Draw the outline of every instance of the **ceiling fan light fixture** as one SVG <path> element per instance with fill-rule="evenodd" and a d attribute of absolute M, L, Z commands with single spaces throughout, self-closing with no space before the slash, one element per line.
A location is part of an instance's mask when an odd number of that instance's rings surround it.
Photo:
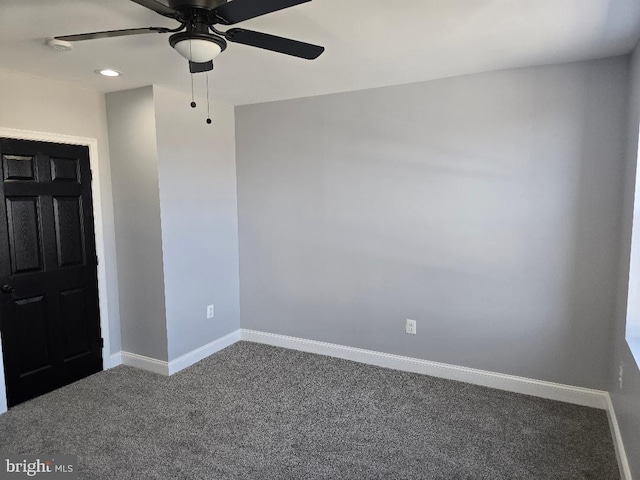
<path fill-rule="evenodd" d="M 172 35 L 169 40 L 172 47 L 182 56 L 192 62 L 197 63 L 205 63 L 212 60 L 226 48 L 226 42 L 221 38 L 211 34 L 194 32 L 183 32 Z"/>

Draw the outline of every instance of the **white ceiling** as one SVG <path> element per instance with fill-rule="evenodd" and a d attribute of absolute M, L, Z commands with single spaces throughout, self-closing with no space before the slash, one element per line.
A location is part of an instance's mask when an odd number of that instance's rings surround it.
<path fill-rule="evenodd" d="M 308 61 L 233 43 L 216 60 L 210 80 L 214 95 L 233 104 L 245 104 L 399 84 L 498 69 L 597 58 L 628 53 L 640 38 L 640 0 L 314 0 L 308 3 L 238 24 L 243 27 L 326 46 L 326 52 L 316 61 Z M 151 26 L 173 26 L 177 24 L 127 0 L 0 0 L 0 68 L 72 82 L 101 91 L 111 91 L 155 84 L 189 92 L 190 84 L 187 62 L 168 45 L 168 33 L 77 42 L 72 52 L 58 52 L 44 45 L 46 37 L 85 32 Z M 95 69 L 109 66 L 125 73 L 121 78 L 107 79 L 94 74 Z M 196 89 L 204 89 L 204 74 L 196 75 Z"/>

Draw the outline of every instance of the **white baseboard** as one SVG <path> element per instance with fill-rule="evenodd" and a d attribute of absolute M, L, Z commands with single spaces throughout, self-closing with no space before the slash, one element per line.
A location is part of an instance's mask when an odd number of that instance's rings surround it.
<path fill-rule="evenodd" d="M 128 352 L 123 351 L 120 352 L 122 364 L 124 365 L 133 367 L 167 376 L 169 375 L 169 371 L 168 362 Z"/>
<path fill-rule="evenodd" d="M 419 359 L 340 345 L 269 333 L 251 330 L 242 329 L 241 336 L 242 340 L 260 343 L 345 359 L 372 365 L 433 376 L 453 380 L 554 400 L 601 409 L 607 409 L 607 392 L 515 376 Z"/>
<path fill-rule="evenodd" d="M 188 353 L 169 362 L 168 367 L 169 376 L 190 366 L 211 355 L 239 341 L 241 336 L 241 330 L 237 330 Z"/>
<path fill-rule="evenodd" d="M 103 365 L 103 369 L 106 370 L 112 368 L 113 368 L 122 364 L 122 352 L 118 352 L 114 354 L 111 354 L 109 363 L 105 365 Z"/>
<path fill-rule="evenodd" d="M 632 477 L 630 467 L 621 434 L 614 407 L 609 392 L 606 396 L 607 406 L 607 413 L 613 442 L 620 471 L 621 480 L 632 480 Z"/>
<path fill-rule="evenodd" d="M 236 330 L 199 348 L 168 362 L 123 351 L 116 354 L 111 355 L 112 367 L 121 364 L 134 367 L 167 376 L 172 375 L 225 348 L 235 343 L 240 340 L 241 334 L 240 330 Z"/>

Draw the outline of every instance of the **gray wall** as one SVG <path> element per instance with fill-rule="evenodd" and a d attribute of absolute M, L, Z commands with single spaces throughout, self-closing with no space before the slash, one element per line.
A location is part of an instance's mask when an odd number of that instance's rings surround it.
<path fill-rule="evenodd" d="M 206 125 L 206 103 L 199 100 L 201 107 L 194 110 L 189 107 L 190 97 L 161 87 L 149 87 L 107 94 L 107 110 L 112 156 L 113 184 L 116 201 L 116 232 L 118 255 L 123 350 L 161 360 L 170 361 L 207 344 L 239 328 L 239 293 L 237 207 L 235 172 L 234 112 L 232 106 L 212 102 L 213 125 Z M 215 304 L 215 317 L 207 320 L 205 307 L 210 304 Z"/>
<path fill-rule="evenodd" d="M 233 106 L 213 101 L 211 112 L 213 123 L 206 125 L 206 102 L 198 100 L 199 108 L 191 109 L 189 105 L 191 99 L 186 95 L 154 86 L 155 112 L 156 117 L 160 200 L 169 358 L 174 359 L 240 328 L 236 176 L 235 163 L 234 115 Z M 215 318 L 206 319 L 207 304 L 215 304 Z"/>
<path fill-rule="evenodd" d="M 640 48 L 636 47 L 631 62 L 629 100 L 629 110 L 628 133 L 623 208 L 622 237 L 618 286 L 617 308 L 616 313 L 614 359 L 610 376 L 610 391 L 632 473 L 634 478 L 640 478 L 640 370 L 630 351 L 625 339 L 625 328 L 627 312 L 627 294 L 629 282 L 629 274 L 631 239 L 638 146 L 638 128 L 640 124 Z M 623 368 L 622 387 L 619 382 L 620 364 Z M 629 310 L 630 314 L 638 314 L 636 303 L 636 311 Z"/>
<path fill-rule="evenodd" d="M 623 174 L 627 59 L 622 58 L 496 72 L 394 87 L 240 107 L 236 109 L 241 305 L 243 327 L 603 390 L 609 385 L 616 270 L 619 252 L 620 194 Z M 406 318 L 418 320 L 418 336 L 403 333 Z"/>
<path fill-rule="evenodd" d="M 154 101 L 152 86 L 137 89 L 107 94 L 106 99 L 114 200 L 121 325 L 123 351 L 166 361 L 168 359 L 160 214 Z"/>

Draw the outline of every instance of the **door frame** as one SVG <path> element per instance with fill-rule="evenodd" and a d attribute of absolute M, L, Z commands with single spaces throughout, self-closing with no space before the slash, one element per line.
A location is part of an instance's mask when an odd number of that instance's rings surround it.
<path fill-rule="evenodd" d="M 96 138 L 72 136 L 61 134 L 5 128 L 0 127 L 0 137 L 16 139 L 86 146 L 89 148 L 89 156 L 92 175 L 91 185 L 95 235 L 96 252 L 98 259 L 97 269 L 99 308 L 101 333 L 104 343 L 102 351 L 103 365 L 104 370 L 110 368 L 111 357 L 109 335 L 109 321 L 105 248 L 105 231 L 102 212 L 102 198 L 100 186 L 100 174 L 98 158 L 98 142 Z M 0 415 L 8 410 L 7 405 L 5 376 L 1 341 L 0 344 Z"/>

